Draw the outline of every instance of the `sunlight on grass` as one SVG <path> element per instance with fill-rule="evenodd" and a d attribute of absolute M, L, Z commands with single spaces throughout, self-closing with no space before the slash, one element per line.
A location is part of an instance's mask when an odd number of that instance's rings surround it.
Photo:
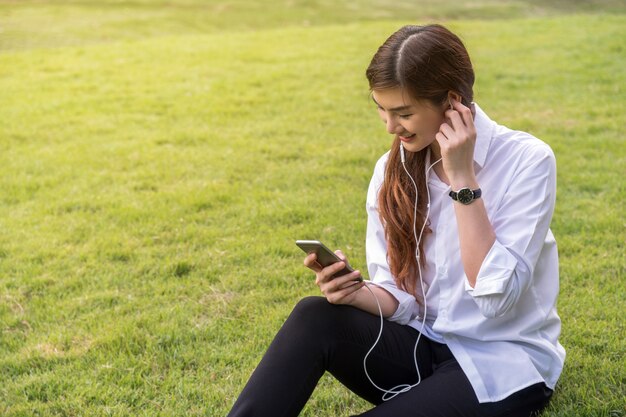
<path fill-rule="evenodd" d="M 132 40 L 184 34 L 198 34 L 222 32 L 246 32 L 270 28 L 325 26 L 331 24 L 342 24 L 363 21 L 390 20 L 417 21 L 421 20 L 480 19 L 498 19 L 515 17 L 552 16 L 567 13 L 625 13 L 626 4 L 620 0 L 571 1 L 565 0 L 418 0 L 361 0 L 346 2 L 323 0 L 183 0 L 171 1 L 136 0 L 131 2 L 114 0 L 94 0 L 43 2 L 36 0 L 0 0 L 0 50 L 16 50 L 33 48 L 108 43 L 117 40 Z"/>

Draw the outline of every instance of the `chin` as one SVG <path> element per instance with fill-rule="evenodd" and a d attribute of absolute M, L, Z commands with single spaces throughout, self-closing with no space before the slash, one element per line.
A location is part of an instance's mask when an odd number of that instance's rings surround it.
<path fill-rule="evenodd" d="M 413 152 L 414 153 L 419 152 L 428 146 L 428 144 L 426 144 L 420 141 L 413 141 L 415 142 L 410 142 L 408 143 L 402 142 L 402 144 L 405 150 L 409 152 Z"/>

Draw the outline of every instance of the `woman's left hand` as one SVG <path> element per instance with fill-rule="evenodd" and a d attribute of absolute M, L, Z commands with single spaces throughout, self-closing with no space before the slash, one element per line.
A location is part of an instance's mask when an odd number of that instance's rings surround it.
<path fill-rule="evenodd" d="M 445 112 L 445 122 L 441 124 L 439 131 L 435 137 L 439 144 L 442 157 L 442 164 L 451 186 L 455 189 L 462 187 L 471 186 L 476 182 L 473 162 L 474 148 L 476 137 L 476 132 L 473 119 L 473 112 L 459 101 L 452 99 L 451 103 L 453 107 Z"/>

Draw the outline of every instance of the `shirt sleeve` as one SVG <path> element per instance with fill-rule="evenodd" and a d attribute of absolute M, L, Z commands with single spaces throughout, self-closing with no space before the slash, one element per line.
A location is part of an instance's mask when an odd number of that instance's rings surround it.
<path fill-rule="evenodd" d="M 419 306 L 414 296 L 398 288 L 392 275 L 387 260 L 387 247 L 384 230 L 379 215 L 377 205 L 377 197 L 384 178 L 384 163 L 387 159 L 383 157 L 378 162 L 369 186 L 366 205 L 367 215 L 366 256 L 369 276 L 373 283 L 389 292 L 399 303 L 397 310 L 388 320 L 397 322 L 401 324 L 407 324 L 419 314 Z"/>
<path fill-rule="evenodd" d="M 465 290 L 472 296 L 484 316 L 489 318 L 498 317 L 510 311 L 520 298 L 521 294 L 531 285 L 534 270 L 549 232 L 549 227 L 555 206 L 556 184 L 556 165 L 554 156 L 548 145 L 541 143 L 523 154 L 520 159 L 524 162 L 516 171 L 492 220 L 496 239 L 480 268 L 474 288 L 465 281 Z"/>

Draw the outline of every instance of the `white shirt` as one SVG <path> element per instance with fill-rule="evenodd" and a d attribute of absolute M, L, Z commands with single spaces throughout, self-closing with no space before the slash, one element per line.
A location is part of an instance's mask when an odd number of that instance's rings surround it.
<path fill-rule="evenodd" d="M 559 285 L 557 246 L 549 227 L 555 204 L 556 182 L 556 167 L 554 155 L 548 145 L 527 133 L 511 130 L 494 122 L 476 105 L 475 123 L 477 135 L 474 153 L 475 171 L 489 219 L 497 236 L 481 267 L 474 288 L 469 285 L 461 262 L 457 223 L 449 186 L 439 180 L 432 171 L 427 174 L 431 198 L 430 227 L 433 233 L 423 236 L 427 265 L 422 274 L 426 290 L 427 317 L 423 334 L 430 339 L 447 344 L 471 383 L 480 403 L 498 401 L 530 385 L 543 382 L 553 390 L 561 373 L 566 353 L 558 341 L 561 324 L 556 308 Z M 421 309 L 414 296 L 398 288 L 390 272 L 384 230 L 379 217 L 377 195 L 384 179 L 384 170 L 388 157 L 388 152 L 378 160 L 369 187 L 366 206 L 368 215 L 366 250 L 368 269 L 371 280 L 391 293 L 400 303 L 390 320 L 421 330 L 422 326 Z"/>

